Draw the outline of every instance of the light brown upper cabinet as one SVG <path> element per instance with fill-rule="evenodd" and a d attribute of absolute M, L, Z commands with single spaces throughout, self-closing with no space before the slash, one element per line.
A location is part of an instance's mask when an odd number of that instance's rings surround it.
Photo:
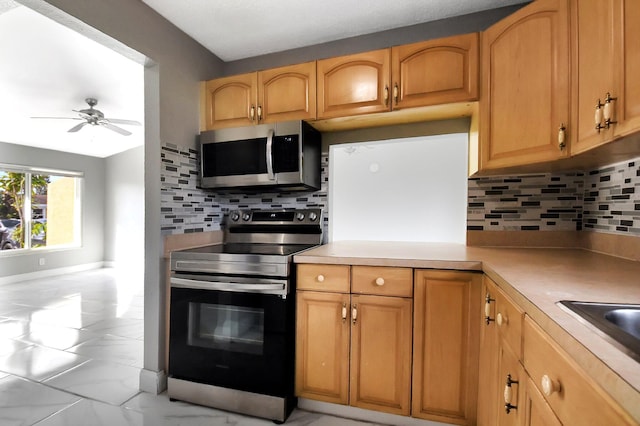
<path fill-rule="evenodd" d="M 478 33 L 472 33 L 463 35 L 399 46 L 392 48 L 392 96 L 393 100 L 392 109 L 396 109 L 477 100 L 478 94 L 478 76 L 479 48 Z"/>
<path fill-rule="evenodd" d="M 205 115 L 206 129 L 209 130 L 218 128 L 244 126 L 256 123 L 251 117 L 251 108 L 253 107 L 255 116 L 255 107 L 257 103 L 257 73 L 244 74 L 207 81 L 205 87 Z"/>
<path fill-rule="evenodd" d="M 205 105 L 206 123 L 206 129 L 212 129 L 242 126 L 297 119 L 312 120 L 316 118 L 316 61 L 310 62 L 212 80 L 206 83 Z"/>
<path fill-rule="evenodd" d="M 574 45 L 573 66 L 574 70 L 573 89 L 576 94 L 576 106 L 574 110 L 574 120 L 577 135 L 571 149 L 573 154 L 580 153 L 640 129 L 640 82 L 636 76 L 640 67 L 640 47 L 637 42 L 640 38 L 640 2 L 632 0 L 613 0 L 604 2 L 596 0 L 572 0 L 573 38 Z"/>
<path fill-rule="evenodd" d="M 570 130 L 570 29 L 569 0 L 537 0 L 495 24 L 484 32 L 482 42 L 482 69 L 483 87 L 480 105 L 480 169 L 484 170 L 543 162 L 567 157 L 566 140 Z M 565 145 L 559 143 L 559 134 L 564 127 Z"/>
<path fill-rule="evenodd" d="M 318 61 L 318 119 L 323 119 L 352 116 L 415 107 L 476 100 L 478 95 L 478 58 L 479 42 L 477 33 L 463 35 L 433 40 L 352 55 L 326 59 Z"/>
<path fill-rule="evenodd" d="M 388 111 L 390 100 L 390 71 L 391 49 L 383 49 L 374 51 L 339 57 L 325 59 L 317 61 L 318 119 L 332 118 L 362 114 Z"/>

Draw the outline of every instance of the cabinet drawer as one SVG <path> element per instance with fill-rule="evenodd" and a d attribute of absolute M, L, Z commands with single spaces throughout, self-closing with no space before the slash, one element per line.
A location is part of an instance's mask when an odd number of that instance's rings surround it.
<path fill-rule="evenodd" d="M 380 295 L 406 297 L 412 297 L 413 293 L 413 273 L 411 268 L 380 267 L 358 266 L 352 266 L 352 293 L 363 294 Z"/>
<path fill-rule="evenodd" d="M 496 296 L 496 302 L 495 321 L 501 340 L 509 345 L 514 354 L 520 361 L 522 358 L 522 325 L 524 316 L 524 312 L 520 309 L 500 290 Z"/>
<path fill-rule="evenodd" d="M 299 264 L 297 267 L 297 290 L 310 290 L 345 293 L 349 293 L 350 289 L 350 282 L 349 277 L 351 268 L 347 265 L 306 264 Z"/>
<path fill-rule="evenodd" d="M 527 316 L 524 322 L 524 366 L 536 387 L 540 390 L 543 396 L 563 424 L 623 425 L 635 424 L 613 400 L 594 384 L 591 380 L 547 334 Z M 545 382 L 550 383 L 545 390 L 543 383 L 543 377 Z"/>

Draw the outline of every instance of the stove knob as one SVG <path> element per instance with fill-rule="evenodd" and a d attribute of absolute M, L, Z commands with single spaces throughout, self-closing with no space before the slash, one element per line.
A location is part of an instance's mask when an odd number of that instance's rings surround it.
<path fill-rule="evenodd" d="M 314 212 L 310 212 L 309 214 L 309 218 L 312 222 L 317 220 L 317 214 Z"/>
<path fill-rule="evenodd" d="M 249 213 L 244 213 L 243 215 L 243 219 L 244 221 L 248 221 L 250 218 L 251 217 Z"/>
<path fill-rule="evenodd" d="M 303 221 L 305 217 L 305 214 L 301 212 L 300 212 L 296 214 L 296 217 L 298 221 Z"/>
<path fill-rule="evenodd" d="M 232 213 L 231 216 L 231 220 L 233 221 L 237 221 L 240 217 L 241 216 L 237 213 Z"/>

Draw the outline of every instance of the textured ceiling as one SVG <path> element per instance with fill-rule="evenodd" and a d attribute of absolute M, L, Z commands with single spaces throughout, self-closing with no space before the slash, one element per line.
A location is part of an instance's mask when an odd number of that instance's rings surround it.
<path fill-rule="evenodd" d="M 525 0 L 310 0 L 141 0 L 151 7 L 224 61 L 230 61 L 327 42 L 436 20 L 526 2 Z"/>
<path fill-rule="evenodd" d="M 67 133 L 69 129 L 81 121 L 62 119 L 33 119 L 29 117 L 37 116 L 78 118 L 78 114 L 72 111 L 88 108 L 84 98 L 93 97 L 98 99 L 97 108 L 108 118 L 119 118 L 144 122 L 143 67 L 115 52 L 62 25 L 27 8 L 6 0 L 0 0 L 0 102 L 0 141 L 99 157 L 105 157 L 144 144 L 144 126 L 120 126 L 134 133 L 129 136 L 123 136 L 101 127 L 86 126 L 77 133 Z"/>

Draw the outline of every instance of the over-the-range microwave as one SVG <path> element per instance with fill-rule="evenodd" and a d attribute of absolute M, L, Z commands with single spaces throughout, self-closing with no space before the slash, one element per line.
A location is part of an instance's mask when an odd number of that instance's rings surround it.
<path fill-rule="evenodd" d="M 299 120 L 235 128 L 221 129 L 202 132 L 200 136 L 201 159 L 200 186 L 206 188 L 233 189 L 233 188 L 253 190 L 261 189 L 270 190 L 307 191 L 320 189 L 321 133 L 305 122 Z"/>

